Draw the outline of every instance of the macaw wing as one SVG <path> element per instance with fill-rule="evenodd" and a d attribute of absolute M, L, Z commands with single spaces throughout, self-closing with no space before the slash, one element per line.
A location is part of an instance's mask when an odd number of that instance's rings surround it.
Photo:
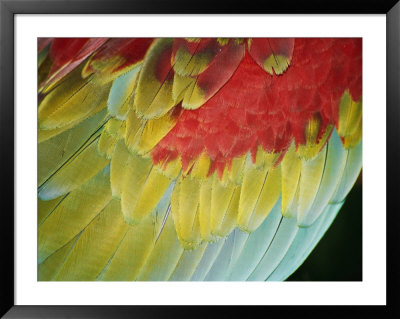
<path fill-rule="evenodd" d="M 320 74 L 323 67 L 317 58 L 306 78 L 298 70 L 305 64 L 295 54 L 308 43 L 291 39 L 255 39 L 251 41 L 227 39 L 110 39 L 103 42 L 82 42 L 65 58 L 44 55 L 38 69 L 42 71 L 39 109 L 38 226 L 38 258 L 39 280 L 266 280 L 283 280 L 301 264 L 332 222 L 361 169 L 361 107 L 359 82 L 348 74 L 350 69 L 357 77 L 353 64 L 331 53 L 329 61 L 336 59 L 347 72 L 331 67 Z M 331 80 L 339 73 L 348 75 L 342 80 L 344 89 L 335 94 L 337 120 L 328 122 L 330 104 L 317 113 L 312 107 L 334 97 L 331 92 L 339 80 Z M 255 71 L 249 75 L 260 79 L 251 85 L 267 89 L 249 98 L 238 87 L 249 82 L 248 67 Z M 295 121 L 291 112 L 281 113 L 275 104 L 284 108 L 291 103 L 302 105 L 306 117 Z M 265 114 L 261 106 L 268 102 L 268 121 L 279 124 L 255 126 L 254 120 Z M 42 40 L 38 48 L 53 53 L 54 40 Z M 244 114 L 240 114 L 236 94 L 240 102 L 249 99 Z M 339 42 L 340 49 L 355 50 L 351 45 Z M 299 69 L 288 67 L 291 63 L 299 64 Z M 328 53 L 322 50 L 314 50 L 322 56 Z M 214 123 L 225 123 L 218 128 Z M 327 47 L 320 41 L 317 45 Z"/>

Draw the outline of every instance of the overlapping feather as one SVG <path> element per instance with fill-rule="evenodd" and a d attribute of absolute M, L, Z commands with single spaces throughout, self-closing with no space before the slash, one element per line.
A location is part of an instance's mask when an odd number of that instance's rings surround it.
<path fill-rule="evenodd" d="M 88 61 L 57 78 L 57 84 L 47 88 L 39 104 L 39 153 L 38 276 L 40 280 L 283 280 L 301 263 L 329 226 L 361 170 L 361 102 L 355 102 L 347 90 L 342 97 L 339 107 L 337 128 L 330 127 L 320 136 L 313 129 L 318 123 L 312 116 L 305 132 L 305 144 L 298 146 L 294 144 L 283 152 L 267 151 L 261 147 L 234 158 L 222 173 L 210 171 L 212 160 L 205 151 L 188 165 L 182 165 L 179 155 L 156 162 L 150 152 L 174 127 L 184 109 L 198 109 L 228 81 L 243 57 L 245 48 L 244 41 L 217 39 L 206 40 L 160 39 L 148 42 L 149 47 L 142 59 L 115 59 L 109 55 L 89 56 Z M 293 43 L 278 40 L 269 45 L 270 51 L 279 50 L 277 54 L 259 51 L 268 42 L 250 48 L 250 53 L 268 73 L 283 74 L 292 59 Z M 103 50 L 114 52 L 115 43 L 106 42 L 108 46 Z M 103 79 L 100 65 L 107 69 Z M 220 74 L 211 78 L 209 73 Z"/>

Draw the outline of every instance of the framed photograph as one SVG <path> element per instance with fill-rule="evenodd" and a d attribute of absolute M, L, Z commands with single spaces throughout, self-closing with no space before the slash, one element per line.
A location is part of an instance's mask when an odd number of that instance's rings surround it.
<path fill-rule="evenodd" d="M 341 316 L 375 312 L 380 318 L 400 315 L 397 303 L 396 218 L 394 196 L 390 181 L 397 178 L 397 152 L 399 89 L 400 5 L 395 1 L 347 1 L 345 5 L 331 0 L 317 5 L 311 1 L 257 5 L 249 3 L 246 9 L 233 5 L 228 9 L 214 2 L 200 8 L 177 1 L 115 1 L 1 1 L 1 106 L 3 197 L 3 293 L 1 313 L 6 318 L 98 317 L 102 318 L 206 315 L 249 311 L 246 306 L 274 306 L 265 311 L 309 316 L 311 306 L 322 306 Z"/>

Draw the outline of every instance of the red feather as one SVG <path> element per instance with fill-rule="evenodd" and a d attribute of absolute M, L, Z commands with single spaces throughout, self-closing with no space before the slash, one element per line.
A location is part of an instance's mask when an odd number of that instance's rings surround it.
<path fill-rule="evenodd" d="M 321 117 L 320 138 L 329 124 L 337 125 L 339 100 L 345 90 L 349 88 L 353 99 L 359 100 L 361 95 L 361 39 L 300 39 L 295 39 L 291 63 L 288 69 L 281 75 L 270 75 L 260 67 L 260 63 L 254 59 L 259 40 L 255 40 L 252 55 L 247 51 L 232 75 L 224 85 L 218 84 L 221 88 L 201 108 L 194 110 L 185 110 L 175 126 L 152 152 L 155 163 L 163 152 L 162 158 L 170 157 L 167 153 L 180 153 L 184 163 L 188 163 L 198 157 L 201 151 L 206 151 L 213 162 L 210 171 L 217 169 L 220 175 L 232 159 L 249 151 L 254 153 L 260 144 L 266 151 L 283 152 L 289 147 L 292 140 L 299 144 L 305 143 L 304 129 L 312 115 L 316 114 Z M 219 74 L 226 66 L 220 60 L 215 68 L 210 67 L 200 75 L 198 86 L 208 89 L 217 86 Z M 291 47 L 286 43 L 272 40 L 276 50 L 280 46 L 282 53 L 291 56 Z M 195 141 L 195 152 L 190 146 Z M 176 139 L 179 135 L 180 142 Z"/>

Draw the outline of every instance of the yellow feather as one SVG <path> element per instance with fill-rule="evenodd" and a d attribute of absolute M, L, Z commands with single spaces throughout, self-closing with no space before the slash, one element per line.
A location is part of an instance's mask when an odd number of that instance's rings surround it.
<path fill-rule="evenodd" d="M 285 212 L 285 216 L 288 218 L 293 218 L 297 216 L 298 214 L 298 208 L 300 189 L 300 183 L 298 183 L 297 186 L 295 193 L 292 200 L 290 204 L 287 208 Z"/>
<path fill-rule="evenodd" d="M 137 220 L 139 221 L 152 211 L 154 209 L 161 199 L 171 183 L 171 180 L 157 170 L 153 166 L 146 180 L 138 194 L 137 193 L 138 198 L 135 206 L 130 213 L 130 218 L 133 220 Z"/>
<path fill-rule="evenodd" d="M 211 206 L 211 197 L 213 181 L 213 178 L 209 177 L 201 181 L 200 196 L 199 218 L 200 226 L 200 232 L 202 240 L 210 241 L 214 240 L 211 234 L 210 218 Z"/>
<path fill-rule="evenodd" d="M 110 170 L 110 177 L 112 193 L 112 197 L 119 198 L 121 197 L 122 188 L 124 177 L 126 173 L 127 162 L 130 157 L 130 153 L 125 145 L 125 143 L 122 139 L 117 142 L 111 159 Z"/>
<path fill-rule="evenodd" d="M 152 249 L 154 245 L 153 236 L 153 229 L 152 224 L 144 220 L 140 224 L 133 226 L 128 226 L 128 230 L 119 245 L 114 255 L 110 259 L 108 264 L 98 278 L 98 280 L 107 281 L 130 281 L 135 280 Z"/>
<path fill-rule="evenodd" d="M 293 212 L 288 210 L 295 196 L 299 181 L 300 177 L 301 165 L 301 161 L 295 151 L 295 147 L 293 143 L 287 152 L 284 157 L 281 163 L 282 183 L 282 215 L 285 217 L 294 217 L 289 213 Z"/>
<path fill-rule="evenodd" d="M 118 109 L 118 113 L 116 113 L 116 117 L 119 119 L 124 120 L 126 120 L 128 114 L 131 109 L 134 109 L 133 104 L 134 106 L 134 95 L 132 92 L 132 96 L 130 98 L 126 99 L 123 105 Z"/>
<path fill-rule="evenodd" d="M 102 133 L 99 140 L 98 147 L 99 151 L 102 155 L 108 159 L 111 159 L 116 144 L 118 140 L 124 138 L 125 132 L 125 122 L 120 121 L 114 118 L 108 120 L 105 126 L 105 128 Z"/>
<path fill-rule="evenodd" d="M 187 89 L 194 86 L 196 82 L 196 79 L 189 76 L 182 76 L 175 72 L 172 90 L 173 98 L 175 102 L 175 103 L 179 103 L 184 97 Z"/>
<path fill-rule="evenodd" d="M 42 185 L 47 179 L 69 159 L 82 147 L 86 144 L 90 143 L 95 137 L 97 137 L 104 122 L 105 116 L 105 111 L 99 113 L 91 118 L 84 121 L 75 127 L 49 139 L 41 142 L 39 140 L 38 149 L 38 185 Z M 38 132 L 47 132 L 42 130 L 41 130 Z"/>
<path fill-rule="evenodd" d="M 128 113 L 126 121 L 126 132 L 125 137 L 127 146 L 132 150 L 135 150 L 138 143 L 140 139 L 145 125 L 147 121 L 147 120 L 143 119 L 139 119 L 134 109 L 131 109 Z"/>
<path fill-rule="evenodd" d="M 280 74 L 284 73 L 288 67 L 290 63 L 290 59 L 287 57 L 283 55 L 277 55 L 271 54 L 264 62 L 264 69 L 273 76 L 274 73 L 279 75 Z"/>
<path fill-rule="evenodd" d="M 280 153 L 269 153 L 263 150 L 262 146 L 258 146 L 256 156 L 256 160 L 255 164 L 254 164 L 256 168 L 268 168 L 272 167 L 281 155 Z"/>
<path fill-rule="evenodd" d="M 128 229 L 120 243 L 114 255 L 111 257 L 109 262 L 98 278 L 98 280 L 111 281 L 128 281 L 135 280 L 152 249 L 154 245 L 153 232 L 152 224 L 143 220 L 143 222 L 134 226 L 128 226 Z"/>
<path fill-rule="evenodd" d="M 98 146 L 98 151 L 100 154 L 108 159 L 111 159 L 115 146 L 118 140 L 118 137 L 110 135 L 109 131 L 104 130 L 101 135 L 99 139 Z"/>
<path fill-rule="evenodd" d="M 152 163 L 151 159 L 147 158 L 143 158 L 142 156 L 135 154 L 131 154 L 129 158 L 126 163 L 125 173 L 122 184 L 121 202 L 122 210 L 124 217 L 129 224 L 134 224 L 138 223 L 142 219 L 144 214 L 138 213 L 135 209 L 140 198 L 140 195 L 152 169 Z"/>
<path fill-rule="evenodd" d="M 58 249 L 62 247 L 83 230 L 90 222 L 108 203 L 111 199 L 111 195 L 109 177 L 109 168 L 107 167 L 79 188 L 68 195 L 46 219 L 38 228 L 38 260 L 41 262 Z"/>
<path fill-rule="evenodd" d="M 199 158 L 197 160 L 193 166 L 193 167 L 190 173 L 191 176 L 194 177 L 202 179 L 207 178 L 207 174 L 208 174 L 211 163 L 210 157 L 208 156 L 206 152 L 203 152 Z"/>
<path fill-rule="evenodd" d="M 86 227 L 74 246 L 71 252 L 64 262 L 62 267 L 58 273 L 54 280 L 70 280 L 70 278 L 80 281 L 94 281 L 100 274 L 117 248 L 124 235 L 129 227 L 124 220 L 121 213 L 120 204 L 120 200 L 112 200 L 96 218 Z"/>
<path fill-rule="evenodd" d="M 157 119 L 148 120 L 145 124 L 136 148 L 141 154 L 146 153 L 150 151 L 158 144 L 161 139 L 165 137 L 168 133 L 175 125 L 177 121 L 177 117 L 171 117 L 170 114 L 167 114 L 162 117 Z"/>
<path fill-rule="evenodd" d="M 58 135 L 60 135 L 66 131 L 72 128 L 75 128 L 76 123 L 71 123 L 67 125 L 60 128 L 50 130 L 46 130 L 38 128 L 38 143 L 41 143 L 46 141 Z M 101 111 L 103 112 L 98 112 L 101 113 L 106 112 L 106 110 Z M 86 122 L 84 120 L 82 123 L 78 123 L 81 124 L 82 124 Z"/>
<path fill-rule="evenodd" d="M 324 172 L 327 146 L 325 146 L 323 150 L 317 155 L 317 157 L 311 160 L 302 160 L 301 171 L 301 175 L 299 185 L 299 194 L 297 210 L 297 216 L 298 220 L 302 220 L 303 216 L 311 207 L 317 194 L 322 178 Z"/>
<path fill-rule="evenodd" d="M 96 174 L 108 164 L 109 160 L 100 155 L 97 148 L 97 139 L 93 139 L 91 142 L 55 172 L 39 189 L 39 197 L 46 200 L 55 198 L 75 189 L 84 183 Z"/>
<path fill-rule="evenodd" d="M 105 108 L 107 103 L 107 99 L 111 84 L 107 84 L 100 86 L 93 83 L 90 79 L 83 80 L 73 77 L 63 82 L 47 95 L 45 97 L 39 105 L 38 114 L 39 128 L 47 130 L 51 130 L 78 123 Z M 71 79 L 77 83 L 70 83 Z"/>
<path fill-rule="evenodd" d="M 38 265 L 38 281 L 53 281 L 55 276 L 56 276 L 64 262 L 70 253 L 76 242 L 79 237 L 79 235 L 70 240 L 70 241 L 61 248 L 56 251 L 50 256 Z"/>
<path fill-rule="evenodd" d="M 155 70 L 157 67 L 158 60 L 163 53 L 164 52 L 172 48 L 173 39 L 162 38 L 157 40 L 156 40 L 149 50 L 145 57 L 141 73 L 140 73 L 134 99 L 134 105 L 136 106 L 136 110 L 139 115 L 147 119 L 156 118 L 160 117 L 167 113 L 175 104 L 175 102 L 172 93 L 173 80 L 165 80 L 161 82 L 155 77 Z M 171 73 L 172 71 L 172 65 L 171 67 Z"/>
<path fill-rule="evenodd" d="M 46 201 L 39 198 L 38 199 L 38 225 L 40 225 L 51 213 L 63 200 L 66 196 L 62 196 L 55 199 Z"/>
<path fill-rule="evenodd" d="M 174 69 L 176 73 L 182 76 L 194 76 L 199 74 L 203 72 L 208 66 L 210 62 L 215 55 L 211 50 L 193 54 L 187 51 L 184 47 L 180 47 L 177 51 L 173 61 L 174 65 Z"/>
<path fill-rule="evenodd" d="M 222 185 L 226 187 L 228 184 L 232 184 L 231 178 L 231 174 L 230 174 L 228 165 L 225 165 L 224 170 L 221 177 L 218 176 L 219 180 Z"/>
<path fill-rule="evenodd" d="M 140 65 L 141 61 L 134 64 L 131 64 L 127 67 L 120 68 L 127 61 L 123 56 L 115 55 L 106 59 L 91 59 L 97 55 L 92 55 L 87 61 L 82 71 L 82 77 L 87 77 L 92 74 L 94 79 L 99 85 L 111 82 L 121 76 L 129 72 L 136 67 Z"/>
<path fill-rule="evenodd" d="M 212 235 L 218 235 L 220 229 L 223 223 L 228 212 L 228 208 L 231 203 L 233 199 L 235 190 L 237 186 L 232 183 L 228 183 L 225 185 L 219 181 L 217 174 L 213 174 L 213 179 L 211 199 L 211 206 L 210 221 L 211 231 Z"/>
<path fill-rule="evenodd" d="M 243 177 L 243 169 L 247 154 L 244 155 L 239 157 L 234 158 L 232 161 L 232 163 L 230 171 L 230 177 L 231 181 L 239 185 L 242 183 Z"/>
<path fill-rule="evenodd" d="M 266 177 L 268 172 L 268 167 L 256 167 L 251 161 L 248 157 L 244 167 L 244 174 L 239 203 L 238 222 L 239 228 L 245 231 L 249 231 L 246 228 L 250 217 L 253 212 L 264 183 Z"/>
<path fill-rule="evenodd" d="M 349 90 L 346 90 L 342 96 L 340 101 L 339 108 L 338 129 L 337 129 L 339 136 L 344 137 L 351 136 L 356 130 L 362 116 L 362 101 L 356 102 L 351 97 Z"/>
<path fill-rule="evenodd" d="M 153 249 L 158 235 L 162 226 L 164 216 L 166 212 L 166 207 L 156 208 L 152 213 L 147 215 L 139 224 L 133 226 L 129 226 L 125 235 L 119 245 L 114 255 L 111 257 L 109 262 L 101 274 L 98 278 L 99 280 L 112 281 L 127 281 L 136 280 L 151 253 Z"/>
<path fill-rule="evenodd" d="M 178 237 L 186 249 L 192 249 L 200 244 L 200 237 L 199 212 L 200 188 L 200 184 L 199 180 L 188 175 L 180 180 L 175 187 L 172 197 L 171 206 L 172 215 L 176 226 Z"/>
<path fill-rule="evenodd" d="M 205 94 L 203 90 L 197 85 L 197 82 L 195 82 L 192 84 L 186 89 L 184 97 L 182 103 L 182 107 L 186 109 L 192 110 L 196 109 L 200 107 L 206 102 L 205 98 Z"/>
<path fill-rule="evenodd" d="M 228 44 L 230 40 L 230 38 L 218 38 L 217 40 L 220 45 L 224 46 Z"/>
<path fill-rule="evenodd" d="M 358 145 L 360 142 L 362 138 L 362 118 L 360 118 L 358 123 L 355 125 L 356 127 L 357 128 L 353 131 L 351 135 L 344 137 L 344 143 L 343 143 L 345 148 L 348 149 L 352 148 Z"/>
<path fill-rule="evenodd" d="M 106 120 L 107 116 L 107 110 L 105 109 L 89 117 L 85 120 L 79 123 L 72 122 L 69 124 L 59 128 L 48 130 L 38 128 L 38 143 L 41 144 L 47 141 L 56 136 L 68 136 L 68 142 L 73 142 L 72 146 L 76 140 L 77 141 L 81 140 L 83 141 L 89 137 L 89 136 L 103 125 Z M 64 142 L 59 142 L 58 145 L 64 145 Z M 77 144 L 81 145 L 78 141 Z"/>
<path fill-rule="evenodd" d="M 179 159 L 180 158 L 178 158 L 166 163 L 159 163 L 161 164 L 157 165 L 157 169 L 163 174 L 172 180 L 177 178 L 181 171 L 181 163 Z"/>
<path fill-rule="evenodd" d="M 136 151 L 141 154 L 147 153 L 153 149 L 163 137 L 165 137 L 168 133 L 175 125 L 177 121 L 177 117 L 172 117 L 170 113 L 166 114 L 160 118 L 148 120 L 143 119 L 139 119 L 135 111 L 132 109 L 128 115 L 126 127 L 126 141 L 129 148 Z"/>
<path fill-rule="evenodd" d="M 88 79 L 82 76 L 81 72 L 83 68 L 82 65 L 72 71 L 66 76 L 61 79 L 52 85 L 41 89 L 39 88 L 40 93 L 48 95 L 57 95 L 61 99 L 67 99 L 70 95 L 70 93 L 78 90 L 86 83 Z"/>
<path fill-rule="evenodd" d="M 262 223 L 271 211 L 275 205 L 279 198 L 281 194 L 281 167 L 279 166 L 273 169 L 269 169 L 264 185 L 262 189 L 257 203 L 255 207 L 254 211 L 249 219 L 246 227 L 249 231 L 253 231 L 257 229 Z"/>
<path fill-rule="evenodd" d="M 304 145 L 303 144 L 299 144 L 296 151 L 299 156 L 307 160 L 315 158 L 318 155 L 322 148 L 326 143 L 327 139 L 330 135 L 334 126 L 329 124 L 326 128 L 324 133 L 321 138 L 317 142 L 317 138 L 320 130 L 321 122 L 321 117 L 318 115 L 313 115 L 310 119 L 305 129 L 305 137 L 306 141 Z"/>
<path fill-rule="evenodd" d="M 212 231 L 213 235 L 220 237 L 225 237 L 230 234 L 237 225 L 237 221 L 239 202 L 241 190 L 240 187 L 236 186 L 230 200 L 229 204 L 225 213 L 222 219 L 220 219 L 218 224 L 213 227 Z"/>
<path fill-rule="evenodd" d="M 125 121 L 122 121 L 115 118 L 110 118 L 107 122 L 105 126 L 105 130 L 112 136 L 114 137 L 123 138 L 125 135 L 126 124 Z"/>
<path fill-rule="evenodd" d="M 142 268 L 142 271 L 136 280 L 145 281 L 157 281 L 169 279 L 183 252 L 183 247 L 177 238 L 177 235 L 172 218 L 168 217 L 166 221 L 163 230 L 154 247 L 146 263 Z"/>

